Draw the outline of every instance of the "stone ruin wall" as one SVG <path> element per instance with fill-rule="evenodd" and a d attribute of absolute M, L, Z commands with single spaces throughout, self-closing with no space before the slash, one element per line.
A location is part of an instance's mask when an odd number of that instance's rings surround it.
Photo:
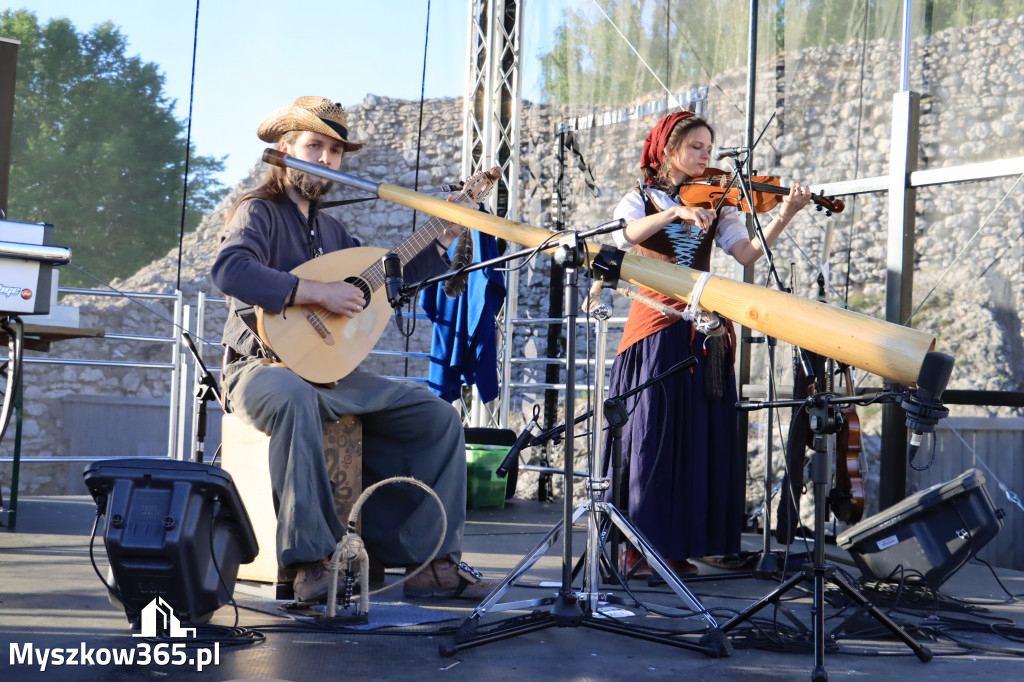
<path fill-rule="evenodd" d="M 915 292 L 937 289 L 913 323 L 940 336 L 939 349 L 958 357 L 950 388 L 1024 391 L 1022 201 L 1020 189 L 1002 201 L 1012 182 L 988 182 L 918 189 Z M 832 78 L 857 63 L 862 51 L 853 45 L 810 49 L 788 57 L 785 127 L 758 150 L 759 172 L 813 184 L 887 173 L 892 96 L 899 61 L 895 45 L 871 45 L 861 108 L 852 84 Z M 1024 49 L 1024 27 L 1020 19 L 942 33 L 918 47 L 940 56 L 946 45 L 977 44 L 983 53 L 935 60 L 912 82 L 923 82 L 920 164 L 939 167 L 987 160 L 997 139 L 995 154 L 1024 149 L 1024 77 L 1011 55 Z M 372 142 L 364 150 L 345 159 L 343 170 L 359 177 L 423 189 L 456 181 L 460 176 L 462 99 L 431 99 L 424 104 L 418 183 L 416 173 L 420 103 L 370 95 L 349 109 L 355 138 Z M 791 262 L 798 295 L 811 296 L 817 269 L 812 254 L 820 254 L 828 221 L 836 221 L 831 263 L 843 294 L 849 270 L 848 299 L 860 313 L 884 317 L 886 198 L 882 194 L 857 196 L 845 213 L 831 218 L 805 210 L 774 248 L 776 266 L 788 281 Z M 26 366 L 22 450 L 24 457 L 64 457 L 76 451 L 80 437 L 66 429 L 66 404 L 80 396 L 113 396 L 121 404 L 166 404 L 171 374 L 165 370 L 32 363 Z M 632 186 L 642 139 L 655 119 L 649 118 L 579 133 L 580 147 L 600 189 L 600 197 L 588 194 L 571 158 L 564 192 L 566 227 L 579 230 L 607 221 L 617 200 Z M 521 222 L 547 228 L 552 226 L 556 172 L 555 125 L 576 113 L 524 102 L 521 121 Z M 60 303 L 80 306 L 81 326 L 129 336 L 170 337 L 170 310 L 165 301 L 65 296 Z M 199 293 L 220 297 L 207 278 L 226 211 L 262 175 L 258 164 L 184 242 L 180 284 L 186 302 L 194 303 Z M 392 245 L 406 236 L 413 222 L 413 211 L 380 200 L 333 209 L 365 244 Z M 172 360 L 169 344 L 110 339 L 62 342 L 54 347 L 54 357 L 164 364 Z M 709 112 L 722 144 L 739 144 L 744 126 L 741 109 L 722 100 L 721 92 L 745 92 L 745 72 L 720 75 L 709 90 Z M 80 463 L 22 465 L 21 494 L 81 493 Z M 546 317 L 551 286 L 550 259 L 542 256 L 522 271 L 517 298 L 520 317 Z M 179 274 L 176 248 L 126 280 L 112 283 L 120 292 L 173 292 Z M 545 330 L 541 326 L 520 329 L 512 340 L 516 355 L 541 358 L 546 352 Z M 750 429 L 750 500 L 759 502 L 763 437 L 756 417 Z M 866 456 L 877 459 L 879 417 L 876 412 L 863 417 Z M 212 302 L 202 337 L 216 343 L 224 320 L 224 306 Z M 512 406 L 514 428 L 542 395 L 518 395 Z M 407 345 L 412 352 L 429 352 L 430 330 L 422 323 Z M 394 358 L 369 357 L 368 368 L 388 374 L 402 374 Z M 377 349 L 406 349 L 406 340 L 390 325 Z M 754 346 L 752 382 L 764 384 L 764 351 Z M 838 94 L 838 111 L 818 112 L 823 88 Z M 515 380 L 543 380 L 543 368 L 528 365 Z M 785 385 L 791 372 L 782 350 L 775 380 Z M 718 253 L 715 271 L 734 277 L 731 261 Z M 625 315 L 629 301 L 606 294 L 618 315 Z M 1008 415 L 1008 411 L 964 408 L 956 414 Z M 5 496 L 9 494 L 10 464 L 0 469 Z M 330 199 L 356 197 L 354 190 L 336 188 Z M 108 456 L 133 456 L 160 452 L 110 451 Z M 216 350 L 206 352 L 207 365 L 220 366 Z M 409 374 L 422 376 L 427 369 L 413 361 Z M 983 61 L 985 69 L 971 68 L 964 60 Z M 262 149 L 254 136 L 254 162 Z M 816 113 L 831 123 L 826 130 Z M 535 490 L 526 483 L 519 494 Z M 776 86 L 763 82 L 760 92 Z M 430 218 L 419 213 L 417 225 Z"/>

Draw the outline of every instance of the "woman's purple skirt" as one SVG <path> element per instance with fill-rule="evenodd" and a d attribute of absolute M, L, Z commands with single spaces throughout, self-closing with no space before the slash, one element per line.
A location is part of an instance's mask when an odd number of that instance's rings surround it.
<path fill-rule="evenodd" d="M 683 319 L 636 343 L 614 359 L 609 386 L 609 396 L 618 396 L 695 354 L 699 363 L 648 387 L 624 402 L 630 418 L 623 428 L 621 447 L 623 460 L 619 507 L 664 559 L 682 559 L 738 553 L 745 510 L 745 464 L 738 445 L 735 379 L 730 351 L 717 354 L 724 377 L 718 397 L 706 397 L 705 378 L 708 360 L 703 349 L 704 335 L 697 333 L 691 343 L 691 323 Z M 606 462 L 611 462 L 612 437 L 606 439 Z"/>

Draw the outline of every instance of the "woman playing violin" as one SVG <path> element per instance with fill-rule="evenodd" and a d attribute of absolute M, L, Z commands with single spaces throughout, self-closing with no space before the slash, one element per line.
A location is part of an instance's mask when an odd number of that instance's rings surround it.
<path fill-rule="evenodd" d="M 693 355 L 699 360 L 696 365 L 636 394 L 627 401 L 631 414 L 622 436 L 623 469 L 621 499 L 628 502 L 628 518 L 678 574 L 696 573 L 697 567 L 686 560 L 690 558 L 739 552 L 745 500 L 745 465 L 739 450 L 736 408 L 737 393 L 733 373 L 734 340 L 731 324 L 725 324 L 728 334 L 706 336 L 681 316 L 669 316 L 641 302 L 633 303 L 611 372 L 610 395 L 621 394 Z M 613 217 L 627 220 L 625 228 L 614 235 L 619 248 L 704 271 L 710 269 L 713 242 L 743 265 L 754 264 L 763 254 L 760 244 L 749 239 L 743 215 L 732 205 L 717 209 L 684 205 L 678 198 L 680 185 L 705 174 L 714 144 L 714 132 L 708 122 L 687 112 L 676 112 L 660 120 L 646 138 L 642 152 L 640 183 L 618 204 Z M 763 231 L 769 247 L 812 196 L 808 188 L 795 184 L 782 201 L 780 210 Z M 634 549 L 624 557 L 624 568 L 635 575 L 649 572 Z M 682 313 L 687 305 L 648 289 L 639 292 Z"/>

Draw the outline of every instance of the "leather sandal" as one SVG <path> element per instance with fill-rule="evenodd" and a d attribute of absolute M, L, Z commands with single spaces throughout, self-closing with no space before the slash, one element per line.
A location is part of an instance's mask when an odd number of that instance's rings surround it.
<path fill-rule="evenodd" d="M 483 598 L 492 592 L 497 585 L 496 581 L 484 580 L 481 573 L 464 562 L 457 564 L 446 558 L 434 560 L 420 572 L 404 583 L 404 593 L 406 597 L 415 598 L 436 597 L 459 598 Z M 411 573 L 416 567 L 409 567 L 406 574 Z"/>
<path fill-rule="evenodd" d="M 653 572 L 650 566 L 639 551 L 631 548 L 624 552 L 620 563 L 623 575 L 629 578 L 650 576 Z"/>
<path fill-rule="evenodd" d="M 298 565 L 296 569 L 296 575 L 293 585 L 293 591 L 297 599 L 304 602 L 323 601 L 327 598 L 331 580 L 331 572 L 323 561 L 317 561 Z"/>

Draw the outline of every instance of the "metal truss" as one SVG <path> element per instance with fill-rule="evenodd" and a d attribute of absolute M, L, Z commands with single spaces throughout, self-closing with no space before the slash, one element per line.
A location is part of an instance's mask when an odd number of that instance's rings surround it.
<path fill-rule="evenodd" d="M 519 152 L 521 96 L 521 68 L 524 0 L 472 0 L 468 37 L 468 68 L 463 111 L 464 136 L 462 172 L 464 178 L 498 165 L 502 175 L 488 198 L 487 207 L 492 214 L 511 220 L 518 220 L 519 179 L 520 163 Z M 499 349 L 502 383 L 497 417 L 485 415 L 479 400 L 474 400 L 470 420 L 473 425 L 494 425 L 507 426 L 509 405 L 507 384 L 511 369 L 511 324 L 516 315 L 516 292 L 518 288 L 518 272 L 508 272 L 506 283 L 508 294 L 497 324 L 503 331 L 503 347 Z"/>

